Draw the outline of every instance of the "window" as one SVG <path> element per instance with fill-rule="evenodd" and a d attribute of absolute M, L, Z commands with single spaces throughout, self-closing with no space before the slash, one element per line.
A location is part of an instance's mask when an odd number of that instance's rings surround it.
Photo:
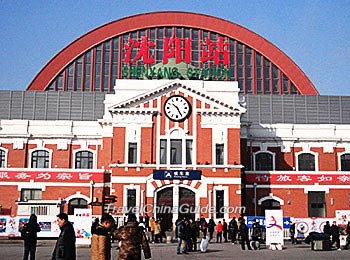
<path fill-rule="evenodd" d="M 308 217 L 326 217 L 326 207 L 325 192 L 321 191 L 311 191 L 309 192 L 308 193 Z"/>
<path fill-rule="evenodd" d="M 76 198 L 71 200 L 70 200 L 68 204 L 68 215 L 74 215 L 74 209 L 77 208 L 87 208 L 87 200 L 86 200 L 82 198 Z"/>
<path fill-rule="evenodd" d="M 133 164 L 135 164 L 137 161 L 137 143 L 131 142 L 133 143 L 129 143 L 128 152 L 128 163 Z"/>
<path fill-rule="evenodd" d="M 192 164 L 193 158 L 193 140 L 173 139 L 169 140 L 170 144 L 170 151 L 168 151 L 167 146 L 168 148 L 168 140 L 166 139 L 161 139 L 160 142 L 160 156 L 159 161 L 160 159 L 160 164 L 167 164 L 167 160 L 168 152 L 171 152 L 170 153 L 170 164 L 175 165 L 182 164 L 184 160 L 185 161 L 187 165 Z M 182 154 L 184 149 L 186 154 Z M 182 146 L 185 144 L 185 147 Z"/>
<path fill-rule="evenodd" d="M 21 192 L 21 201 L 36 200 L 41 200 L 42 198 L 42 190 L 40 189 L 22 189 Z"/>
<path fill-rule="evenodd" d="M 127 192 L 127 207 L 128 211 L 130 211 L 134 208 L 136 207 L 136 189 L 128 189 Z"/>
<path fill-rule="evenodd" d="M 173 164 L 182 164 L 182 140 L 170 140 L 170 148 L 171 152 L 170 163 Z"/>
<path fill-rule="evenodd" d="M 49 168 L 49 152 L 44 150 L 38 150 L 33 152 L 32 153 L 31 164 L 31 168 Z"/>
<path fill-rule="evenodd" d="M 271 171 L 274 169 L 273 164 L 273 156 L 271 153 L 265 152 L 259 152 L 255 154 L 255 170 L 260 171 Z"/>
<path fill-rule="evenodd" d="M 187 165 L 192 164 L 192 140 L 186 140 L 186 163 Z"/>
<path fill-rule="evenodd" d="M 339 170 L 344 171 L 350 171 L 350 154 L 343 154 L 343 156 L 342 154 L 340 158 L 341 162 L 341 169 Z"/>
<path fill-rule="evenodd" d="M 310 153 L 304 153 L 298 155 L 298 170 L 301 171 L 315 171 L 315 155 L 314 155 Z"/>
<path fill-rule="evenodd" d="M 6 152 L 4 150 L 0 149 L 0 168 L 5 168 L 6 166 Z"/>
<path fill-rule="evenodd" d="M 224 218 L 224 213 L 223 209 L 224 205 L 224 190 L 217 190 L 216 193 L 216 218 Z"/>
<path fill-rule="evenodd" d="M 224 163 L 224 144 L 216 144 L 216 150 L 215 148 L 216 154 L 216 165 L 223 165 Z"/>
<path fill-rule="evenodd" d="M 80 151 L 76 153 L 75 164 L 75 168 L 78 169 L 92 169 L 93 167 L 93 153 L 89 151 Z"/>

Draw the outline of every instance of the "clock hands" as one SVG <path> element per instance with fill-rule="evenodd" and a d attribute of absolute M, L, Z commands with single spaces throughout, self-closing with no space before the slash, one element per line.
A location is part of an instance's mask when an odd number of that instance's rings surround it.
<path fill-rule="evenodd" d="M 179 108 L 178 109 L 178 105 L 177 107 L 174 103 L 173 105 L 177 110 L 179 113 L 181 117 L 182 115 L 182 114 Z"/>

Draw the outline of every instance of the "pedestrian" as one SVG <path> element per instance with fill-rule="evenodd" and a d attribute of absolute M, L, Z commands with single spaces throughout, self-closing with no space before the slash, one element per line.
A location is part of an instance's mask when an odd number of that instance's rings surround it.
<path fill-rule="evenodd" d="M 210 220 L 209 218 L 208 227 L 209 237 L 209 241 L 207 242 L 211 242 L 212 238 L 213 240 L 213 236 L 214 230 L 216 225 L 212 217 Z"/>
<path fill-rule="evenodd" d="M 295 231 L 295 222 L 292 221 L 289 229 L 290 233 L 290 236 L 292 244 L 296 244 Z"/>
<path fill-rule="evenodd" d="M 337 227 L 336 221 L 333 221 L 333 223 L 330 229 L 331 234 L 332 238 L 332 245 L 334 245 L 339 251 L 340 249 L 340 229 L 338 225 Z"/>
<path fill-rule="evenodd" d="M 229 230 L 231 237 L 232 244 L 234 244 L 236 241 L 237 236 L 238 228 L 237 222 L 235 217 L 233 217 L 231 221 L 229 223 Z"/>
<path fill-rule="evenodd" d="M 41 231 L 41 229 L 38 223 L 37 222 L 37 217 L 35 214 L 31 214 L 28 223 L 26 223 L 23 227 L 21 231 L 21 236 L 24 240 L 24 253 L 23 260 L 28 260 L 29 254 L 30 256 L 30 260 L 35 260 L 37 241 L 37 233 Z"/>
<path fill-rule="evenodd" d="M 344 249 L 348 249 L 350 242 L 350 221 L 349 221 L 346 227 L 345 231 L 347 236 L 346 239 L 346 246 L 345 244 Z"/>
<path fill-rule="evenodd" d="M 245 250 L 245 244 L 247 244 L 248 250 L 252 250 L 251 246 L 250 245 L 249 239 L 248 228 L 246 224 L 245 223 L 245 219 L 243 218 L 242 217 L 239 229 L 240 234 L 241 238 L 241 244 L 242 250 Z"/>
<path fill-rule="evenodd" d="M 176 226 L 175 235 L 178 241 L 177 246 L 177 254 L 180 254 L 182 243 L 183 243 L 182 253 L 184 254 L 188 254 L 187 250 L 188 242 L 189 231 L 187 225 L 185 221 L 185 218 L 181 219 L 178 219 L 176 222 Z"/>
<path fill-rule="evenodd" d="M 160 224 L 161 230 L 160 228 L 161 238 L 161 243 L 163 243 L 163 240 L 165 244 L 166 240 L 166 232 L 168 228 L 167 223 L 164 218 L 160 218 Z"/>
<path fill-rule="evenodd" d="M 161 228 L 159 221 L 160 220 L 156 220 L 155 223 L 155 228 L 154 233 L 155 239 L 155 243 L 162 243 Z"/>
<path fill-rule="evenodd" d="M 198 227 L 197 223 L 191 217 L 190 220 L 190 239 L 191 245 L 190 247 L 191 251 L 197 251 L 197 237 L 199 228 Z"/>
<path fill-rule="evenodd" d="M 151 251 L 143 227 L 138 226 L 135 214 L 129 214 L 127 224 L 119 228 L 115 233 L 115 238 L 121 242 L 119 253 L 118 260 L 141 260 L 141 248 L 142 248 L 145 260 L 151 258 Z"/>
<path fill-rule="evenodd" d="M 223 224 L 222 222 L 223 228 L 223 234 L 224 242 L 226 243 L 228 242 L 227 238 L 228 228 L 227 221 L 226 223 L 225 219 L 223 219 Z"/>
<path fill-rule="evenodd" d="M 96 229 L 99 224 L 99 218 L 95 218 L 95 219 L 91 226 L 91 235 L 95 234 L 96 233 Z"/>
<path fill-rule="evenodd" d="M 217 227 L 216 231 L 217 237 L 216 241 L 218 244 L 218 242 L 222 243 L 222 238 L 223 226 L 221 222 L 222 221 L 219 221 Z"/>
<path fill-rule="evenodd" d="M 57 215 L 57 223 L 61 231 L 59 236 L 56 242 L 54 250 L 52 254 L 52 260 L 75 260 L 76 258 L 76 246 L 75 248 L 76 238 L 74 229 L 72 225 L 68 220 L 68 215 L 65 213 L 61 213 Z"/>
<path fill-rule="evenodd" d="M 261 229 L 258 221 L 256 219 L 253 223 L 252 232 L 252 245 L 255 251 L 256 250 L 258 249 L 260 244 L 259 242 L 261 235 Z"/>
<path fill-rule="evenodd" d="M 208 224 L 206 220 L 203 215 L 201 215 L 200 222 L 200 228 L 202 232 L 203 238 L 206 238 L 207 234 L 207 228 Z"/>
<path fill-rule="evenodd" d="M 331 237 L 331 229 L 330 222 L 328 221 L 326 221 L 326 223 L 323 228 L 323 232 L 326 234 L 330 235 Z"/>
<path fill-rule="evenodd" d="M 155 219 L 156 218 L 152 217 L 149 222 L 150 224 L 151 240 L 152 243 L 156 242 L 155 241 Z"/>
<path fill-rule="evenodd" d="M 145 229 L 148 233 L 150 231 L 150 227 L 149 224 L 150 218 L 146 212 L 145 216 L 145 220 L 144 218 L 145 224 Z"/>
<path fill-rule="evenodd" d="M 97 225 L 97 226 L 93 235 L 92 233 L 91 242 L 91 250 L 90 248 L 91 256 L 91 260 L 110 260 L 111 258 L 111 245 L 110 232 L 112 229 L 114 225 L 114 219 L 111 215 L 107 214 L 103 214 L 101 218 L 101 223 Z"/>

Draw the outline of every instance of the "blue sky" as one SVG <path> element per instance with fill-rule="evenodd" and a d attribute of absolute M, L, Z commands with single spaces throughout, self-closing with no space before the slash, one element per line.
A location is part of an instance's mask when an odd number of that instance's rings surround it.
<path fill-rule="evenodd" d="M 175 1 L 161 0 L 144 1 L 140 0 L 132 0 L 96 1 L 88 0 L 62 1 L 36 0 L 32 1 L 0 0 L 0 89 L 13 90 L 25 90 L 34 77 L 45 65 L 52 58 L 67 45 L 89 31 L 106 23 L 131 15 L 147 12 L 172 10 L 202 13 L 222 18 L 238 24 L 247 28 L 264 37 L 283 51 L 302 69 L 322 95 L 350 95 L 350 0 L 288 0 L 281 1 L 275 0 L 246 1 L 224 0 L 179 0 Z"/>

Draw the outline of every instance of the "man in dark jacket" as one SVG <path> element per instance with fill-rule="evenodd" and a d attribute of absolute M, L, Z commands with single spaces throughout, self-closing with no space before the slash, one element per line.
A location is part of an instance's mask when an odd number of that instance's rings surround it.
<path fill-rule="evenodd" d="M 56 242 L 56 244 L 54 250 L 52 254 L 52 260 L 75 260 L 76 258 L 76 249 L 75 247 L 76 237 L 74 229 L 72 225 L 68 220 L 68 215 L 64 213 L 61 213 L 57 215 L 57 221 L 58 225 L 60 228 L 61 232 Z"/>
<path fill-rule="evenodd" d="M 245 223 L 245 219 L 243 218 L 242 217 L 241 222 L 239 229 L 241 237 L 241 244 L 242 250 L 245 250 L 245 244 L 247 244 L 248 250 L 252 250 L 251 245 L 250 247 L 249 237 L 248 230 L 249 232 L 247 225 Z"/>
<path fill-rule="evenodd" d="M 29 222 L 24 225 L 21 231 L 21 236 L 24 240 L 24 255 L 23 260 L 28 260 L 29 255 L 30 253 L 30 260 L 34 260 L 35 258 L 36 249 L 37 243 L 37 232 L 38 232 L 42 231 L 37 222 L 37 216 L 33 213 L 30 217 Z"/>
<path fill-rule="evenodd" d="M 336 248 L 340 248 L 340 229 L 338 225 L 337 227 L 336 221 L 333 221 L 333 223 L 330 229 L 331 234 L 332 238 L 332 245 L 335 245 Z"/>
<path fill-rule="evenodd" d="M 119 228 L 115 233 L 115 238 L 122 242 L 120 247 L 118 260 L 122 260 L 126 259 L 131 260 L 141 260 L 141 247 L 142 247 L 145 259 L 151 258 L 151 252 L 143 227 L 138 225 L 135 214 L 129 214 L 127 224 Z"/>
<path fill-rule="evenodd" d="M 237 222 L 235 217 L 233 217 L 231 221 L 229 223 L 229 230 L 231 238 L 232 243 L 233 245 L 236 241 L 238 231 L 238 227 Z"/>
<path fill-rule="evenodd" d="M 182 251 L 183 254 L 188 254 L 187 249 L 189 234 L 189 232 L 187 224 L 185 218 L 184 218 L 176 221 L 176 236 L 178 240 L 177 249 L 177 254 L 180 254 L 180 251 L 182 243 L 183 241 L 184 245 Z"/>

